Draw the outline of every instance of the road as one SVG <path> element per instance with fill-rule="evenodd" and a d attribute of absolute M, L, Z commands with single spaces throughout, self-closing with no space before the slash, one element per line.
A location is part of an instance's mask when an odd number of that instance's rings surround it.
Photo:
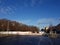
<path fill-rule="evenodd" d="M 60 45 L 60 38 L 56 39 L 52 39 L 47 37 L 41 36 L 32 36 L 26 35 L 28 36 L 25 35 L 23 36 L 16 36 L 6 37 L 0 38 L 0 45 Z"/>

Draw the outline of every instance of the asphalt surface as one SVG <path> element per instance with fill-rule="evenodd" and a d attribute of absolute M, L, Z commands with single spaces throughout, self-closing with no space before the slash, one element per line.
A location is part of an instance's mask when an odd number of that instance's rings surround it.
<path fill-rule="evenodd" d="M 53 39 L 48 37 L 42 36 L 12 36 L 8 37 L 1 37 L 0 40 L 0 45 L 60 45 L 60 38 L 56 38 L 55 40 L 55 38 Z"/>

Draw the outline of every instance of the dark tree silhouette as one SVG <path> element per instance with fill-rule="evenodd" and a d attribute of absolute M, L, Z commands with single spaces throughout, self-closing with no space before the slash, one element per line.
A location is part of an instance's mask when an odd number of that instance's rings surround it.
<path fill-rule="evenodd" d="M 52 30 L 55 34 L 56 31 L 56 33 L 60 33 L 60 24 L 59 24 L 55 26 L 50 26 L 48 30 L 45 32 L 49 32 L 48 33 Z"/>
<path fill-rule="evenodd" d="M 5 19 L 0 19 L 0 31 L 27 31 L 34 32 L 32 33 L 37 32 L 38 34 L 39 30 L 36 26 L 29 26 L 18 22 Z M 8 30 L 8 29 L 9 29 L 10 30 Z"/>

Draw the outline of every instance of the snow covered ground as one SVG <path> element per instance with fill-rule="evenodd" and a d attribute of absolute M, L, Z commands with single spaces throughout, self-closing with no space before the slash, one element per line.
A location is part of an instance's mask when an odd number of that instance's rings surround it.
<path fill-rule="evenodd" d="M 34 33 L 30 32 L 26 32 L 16 31 L 3 31 L 5 32 L 0 32 L 0 34 L 12 34 L 23 35 L 40 35 L 44 34 L 44 32 Z"/>

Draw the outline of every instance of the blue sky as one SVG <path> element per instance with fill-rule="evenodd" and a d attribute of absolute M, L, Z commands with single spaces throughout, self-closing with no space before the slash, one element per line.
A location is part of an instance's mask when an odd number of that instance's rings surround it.
<path fill-rule="evenodd" d="M 21 22 L 25 24 L 30 25 L 38 26 L 39 25 L 42 29 L 42 27 L 49 26 L 49 24 L 53 23 L 51 24 L 56 25 L 60 22 L 59 20 L 60 18 L 60 0 L 0 0 L 0 19 L 5 18 L 12 20 L 17 20 L 15 21 Z"/>

